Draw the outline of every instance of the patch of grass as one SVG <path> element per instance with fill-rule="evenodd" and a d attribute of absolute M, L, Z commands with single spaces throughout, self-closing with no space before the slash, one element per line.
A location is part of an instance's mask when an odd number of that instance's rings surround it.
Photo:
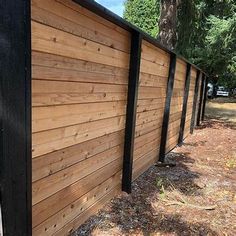
<path fill-rule="evenodd" d="M 164 187 L 164 179 L 160 177 L 159 176 L 156 180 L 156 185 L 160 193 L 160 198 L 163 199 L 164 199 L 166 195 Z"/>
<path fill-rule="evenodd" d="M 231 159 L 226 162 L 226 166 L 229 168 L 236 168 L 236 159 L 234 158 Z"/>

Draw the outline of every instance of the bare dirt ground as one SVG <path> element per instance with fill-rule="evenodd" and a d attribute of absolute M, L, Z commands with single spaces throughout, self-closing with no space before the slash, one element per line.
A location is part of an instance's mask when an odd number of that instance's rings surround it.
<path fill-rule="evenodd" d="M 156 167 L 152 167 L 133 183 L 133 191 L 131 195 L 123 194 L 115 198 L 109 203 L 96 215 L 92 217 L 73 234 L 73 236 L 80 235 L 106 236 L 131 235 L 149 236 L 172 235 L 187 236 L 191 235 L 224 236 L 236 236 L 236 113 L 236 103 L 224 103 L 217 101 L 212 101 L 207 104 L 206 115 L 209 117 L 195 132 L 186 139 L 183 146 L 175 149 L 166 157 L 171 161 L 176 162 L 176 167 L 170 168 Z"/>

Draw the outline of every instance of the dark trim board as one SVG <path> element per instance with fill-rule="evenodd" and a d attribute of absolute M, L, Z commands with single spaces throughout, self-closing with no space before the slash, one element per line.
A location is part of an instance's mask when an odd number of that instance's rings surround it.
<path fill-rule="evenodd" d="M 204 82 L 205 78 L 204 74 L 202 74 L 201 83 L 200 94 L 198 106 L 197 121 L 196 125 L 199 126 L 200 124 L 201 117 L 202 111 L 203 96 L 204 86 Z"/>
<path fill-rule="evenodd" d="M 129 74 L 128 93 L 127 101 L 126 118 L 125 137 L 124 148 L 123 169 L 122 184 L 122 190 L 128 193 L 132 193 L 131 192 L 132 177 L 133 167 L 134 140 L 135 136 L 136 114 L 137 106 L 138 93 L 139 83 L 140 65 L 141 61 L 141 53 L 142 35 L 138 31 L 134 31 L 131 36 L 131 41 L 130 64 Z"/>
<path fill-rule="evenodd" d="M 196 83 L 195 84 L 194 95 L 193 104 L 192 115 L 191 120 L 190 133 L 193 134 L 194 129 L 196 121 L 196 116 L 197 102 L 198 98 L 199 86 L 200 76 L 201 72 L 199 71 L 197 71 Z"/>
<path fill-rule="evenodd" d="M 203 105 L 202 110 L 201 121 L 204 121 L 205 115 L 205 110 L 207 98 L 208 84 L 208 77 L 205 77 L 205 83 L 204 90 Z"/>
<path fill-rule="evenodd" d="M 31 190 L 32 186 L 31 175 L 32 168 L 31 167 L 31 36 L 30 13 L 30 6 L 31 2 L 28 0 L 14 1 L 16 0 L 1 0 L 0 16 L 1 18 L 0 59 L 1 64 L 0 77 L 0 101 L 1 123 L 0 148 L 0 185 L 1 203 L 3 223 L 3 232 L 4 236 L 28 236 L 32 234 L 32 218 L 31 214 L 32 208 L 32 197 Z"/>
<path fill-rule="evenodd" d="M 185 126 L 186 117 L 187 107 L 189 92 L 190 83 L 191 75 L 191 65 L 189 64 L 187 64 L 186 75 L 185 83 L 184 96 L 183 100 L 182 113 L 180 127 L 178 142 L 178 145 L 182 145 L 183 141 L 184 132 Z"/>
<path fill-rule="evenodd" d="M 171 54 L 169 70 L 168 82 L 167 89 L 167 93 L 165 105 L 163 120 L 162 127 L 161 140 L 160 144 L 159 159 L 158 161 L 163 163 L 165 161 L 166 147 L 167 138 L 169 121 L 170 111 L 171 100 L 173 91 L 175 74 L 176 64 L 176 59 L 177 59 L 175 54 Z"/>

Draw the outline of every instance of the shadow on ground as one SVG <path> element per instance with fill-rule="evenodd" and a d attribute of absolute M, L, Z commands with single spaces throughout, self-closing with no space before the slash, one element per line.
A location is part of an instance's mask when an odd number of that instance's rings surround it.
<path fill-rule="evenodd" d="M 208 104 L 206 111 L 207 119 L 197 129 L 201 130 L 200 132 L 196 131 L 196 134 L 185 140 L 183 147 L 177 149 L 167 155 L 167 160 L 171 162 L 176 162 L 176 166 L 171 168 L 161 167 L 152 167 L 142 175 L 133 183 L 132 190 L 132 194 L 128 195 L 124 194 L 113 199 L 99 214 L 92 217 L 73 234 L 81 236 L 116 236 L 120 235 L 153 236 L 165 235 L 182 236 L 201 236 L 236 235 L 236 228 L 233 223 L 235 220 L 235 208 L 236 196 L 234 190 L 236 186 L 235 181 L 236 166 L 234 146 L 235 141 L 236 117 L 235 102 L 224 104 L 215 104 L 215 101 L 213 105 Z M 177 192 L 191 203 L 206 206 L 216 204 L 215 211 L 194 209 L 188 206 L 168 205 L 166 199 L 170 200 L 171 195 L 168 199 L 163 195 L 168 194 L 172 195 Z"/>
<path fill-rule="evenodd" d="M 83 226 L 73 235 L 112 235 L 160 235 L 154 233 L 163 233 L 182 236 L 197 235 L 217 235 L 217 233 L 211 230 L 206 224 L 200 223 L 194 223 L 185 221 L 181 215 L 181 208 L 179 208 L 180 212 L 167 212 L 165 205 L 158 201 L 163 188 L 167 191 L 172 191 L 173 187 L 184 195 L 186 196 L 201 195 L 201 186 L 197 185 L 194 180 L 199 177 L 199 173 L 193 172 L 186 166 L 186 163 L 194 164 L 195 160 L 190 157 L 188 153 L 173 153 L 168 154 L 167 159 L 172 162 L 176 162 L 176 167 L 169 168 L 157 167 L 152 167 L 135 181 L 132 187 L 134 192 L 130 195 L 127 195 L 115 198 L 112 201 L 108 206 L 108 209 L 101 210 L 99 216 L 95 216 L 89 219 L 89 222 Z M 188 146 L 193 144 L 184 144 Z M 201 143 L 197 145 L 205 145 Z"/>
<path fill-rule="evenodd" d="M 236 130 L 236 123 L 234 122 L 229 121 L 227 118 L 219 118 L 213 117 L 208 115 L 207 117 L 206 115 L 206 120 L 201 125 L 201 126 L 195 128 L 198 130 L 204 129 L 207 128 L 218 129 L 223 127 L 224 128 L 229 128 L 235 130 Z"/>

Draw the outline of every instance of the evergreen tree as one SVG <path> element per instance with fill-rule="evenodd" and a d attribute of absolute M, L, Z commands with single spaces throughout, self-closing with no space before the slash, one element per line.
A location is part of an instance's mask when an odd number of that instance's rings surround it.
<path fill-rule="evenodd" d="M 158 28 L 159 8 L 159 1 L 157 0 L 126 0 L 125 3 L 125 8 L 123 16 L 126 20 L 132 23 L 147 33 L 154 37 L 158 36 Z"/>
<path fill-rule="evenodd" d="M 232 87 L 236 87 L 236 35 L 235 31 L 236 23 L 236 0 L 157 0 L 127 0 L 125 4 L 125 18 L 153 36 L 157 36 L 157 34 L 160 30 L 159 39 L 165 46 L 176 49 L 174 50 L 207 71 L 211 78 L 216 78 L 222 84 Z"/>

